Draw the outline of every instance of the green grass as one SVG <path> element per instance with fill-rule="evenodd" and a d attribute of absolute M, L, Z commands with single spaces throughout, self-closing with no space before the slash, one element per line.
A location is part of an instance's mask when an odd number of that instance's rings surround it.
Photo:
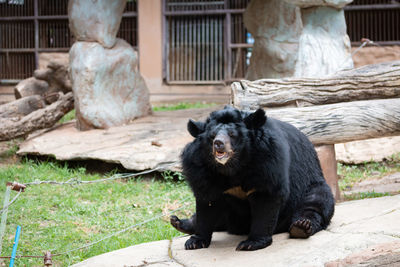
<path fill-rule="evenodd" d="M 383 162 L 367 162 L 362 164 L 354 165 L 347 165 L 339 163 L 338 165 L 339 185 L 340 189 L 343 191 L 351 189 L 353 184 L 360 182 L 366 179 L 373 178 L 379 178 L 396 172 L 400 172 L 400 153 L 394 155 L 387 160 Z"/>
<path fill-rule="evenodd" d="M 369 198 L 374 198 L 386 196 L 390 196 L 390 194 L 388 193 L 370 192 L 358 192 L 360 193 L 348 194 L 344 194 L 345 201 L 346 200 L 357 200 Z"/>
<path fill-rule="evenodd" d="M 193 103 L 187 102 L 180 102 L 176 104 L 168 104 L 157 106 L 153 106 L 153 111 L 169 111 L 185 109 L 204 108 L 212 107 L 218 105 L 215 103 L 209 103 L 197 102 Z M 62 117 L 58 123 L 62 123 L 70 121 L 74 119 L 75 119 L 75 109 L 73 109 Z"/>
<path fill-rule="evenodd" d="M 155 106 L 153 107 L 153 111 L 169 111 L 185 109 L 202 108 L 206 108 L 215 106 L 218 104 L 212 103 L 207 103 L 197 102 L 193 103 L 183 102 L 179 102 L 181 103 L 173 104 L 167 104 L 159 106 Z"/>
<path fill-rule="evenodd" d="M 167 213 L 172 210 L 182 206 L 181 201 L 186 199 L 187 207 L 176 213 L 186 217 L 190 215 L 193 210 L 193 199 L 192 194 L 185 183 L 171 179 L 174 173 L 169 173 L 167 181 L 153 178 L 138 178 L 127 180 L 119 180 L 83 185 L 38 185 L 30 186 L 9 209 L 6 232 L 4 240 L 2 255 L 10 255 L 14 236 L 17 224 L 22 226 L 22 233 L 18 249 L 18 255 L 42 255 L 47 250 L 57 253 L 73 249 L 102 238 L 110 234 L 158 215 Z M 168 218 L 164 215 L 163 219 L 153 221 L 101 242 L 89 248 L 54 258 L 55 266 L 67 266 L 99 254 L 145 242 L 172 238 L 181 234 L 169 225 Z M 4 185 L 6 181 L 17 181 L 23 183 L 31 182 L 37 180 L 48 180 L 65 181 L 71 178 L 77 178 L 81 180 L 93 180 L 110 176 L 112 172 L 106 175 L 88 174 L 84 168 L 70 168 L 66 165 L 50 162 L 37 163 L 29 160 L 24 160 L 19 164 L 0 168 L 0 184 Z M 43 259 L 26 259 L 17 259 L 16 266 L 42 266 Z M 0 188 L 1 196 L 4 197 L 5 186 Z M 17 193 L 12 192 L 11 198 Z"/>
<path fill-rule="evenodd" d="M 63 116 L 59 121 L 59 123 L 62 123 L 70 121 L 74 119 L 75 119 L 75 109 L 72 110 Z"/>
<path fill-rule="evenodd" d="M 19 148 L 19 144 L 21 141 L 21 139 L 14 139 L 6 142 L 5 143 L 4 141 L 2 145 L 6 148 L 2 149 L 0 149 L 0 160 L 9 158 L 14 156 L 18 150 Z"/>
<path fill-rule="evenodd" d="M 73 249 L 98 240 L 115 232 L 183 206 L 182 200 L 188 205 L 175 214 L 185 217 L 190 216 L 194 209 L 194 199 L 188 187 L 183 181 L 182 173 L 176 172 L 164 172 L 161 178 L 135 178 L 127 180 L 119 180 L 83 185 L 40 185 L 30 186 L 9 209 L 6 232 L 3 241 L 3 248 L 2 255 L 10 255 L 15 232 L 17 225 L 22 225 L 22 233 L 18 249 L 18 255 L 43 255 L 45 251 L 50 250 L 54 253 L 58 253 Z M 53 258 L 54 266 L 67 266 L 81 261 L 93 256 L 140 243 L 166 239 L 170 239 L 181 234 L 171 227 L 168 221 L 168 215 L 108 239 L 88 248 L 72 252 L 66 255 Z M 66 164 L 54 162 L 38 162 L 22 158 L 21 162 L 5 165 L 0 165 L 0 184 L 4 185 L 8 181 L 16 181 L 24 183 L 40 180 L 66 181 L 72 178 L 83 180 L 94 180 L 111 176 L 116 172 L 104 174 L 94 174 L 81 167 L 71 167 Z M 357 165 L 347 165 L 339 164 L 340 184 L 341 189 L 351 188 L 352 184 L 371 177 L 380 177 L 400 170 L 400 153 L 383 163 L 368 163 Z M 22 258 L 16 260 L 16 266 L 42 266 L 43 259 Z M 386 193 L 365 192 L 346 196 L 346 200 L 385 196 Z M 17 141 L 7 143 L 7 149 L 0 156 L 4 158 L 15 156 L 18 145 Z M 1 186 L 0 191 L 0 197 L 2 202 L 6 186 Z M 17 192 L 12 192 L 11 198 L 15 196 Z"/>

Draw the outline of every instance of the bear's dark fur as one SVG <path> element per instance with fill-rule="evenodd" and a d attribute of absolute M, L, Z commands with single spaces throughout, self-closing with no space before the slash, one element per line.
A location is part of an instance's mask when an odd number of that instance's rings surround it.
<path fill-rule="evenodd" d="M 272 234 L 288 231 L 293 238 L 305 238 L 327 227 L 334 212 L 334 200 L 331 190 L 325 181 L 315 149 L 306 136 L 290 124 L 266 117 L 263 110 L 259 109 L 253 113 L 243 112 L 230 107 L 212 112 L 205 122 L 188 121 L 188 130 L 195 139 L 185 147 L 181 156 L 184 175 L 192 190 L 196 199 L 196 213 L 192 218 L 181 220 L 175 216 L 171 216 L 171 223 L 178 230 L 192 235 L 185 245 L 185 249 L 195 249 L 209 247 L 213 231 L 227 231 L 233 234 L 247 234 L 248 238 L 237 245 L 237 250 L 256 250 L 269 246 L 272 242 Z"/>

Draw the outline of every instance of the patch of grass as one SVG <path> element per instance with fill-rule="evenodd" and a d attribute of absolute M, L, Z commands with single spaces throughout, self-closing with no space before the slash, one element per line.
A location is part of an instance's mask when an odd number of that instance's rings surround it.
<path fill-rule="evenodd" d="M 349 190 L 355 182 L 357 183 L 369 178 L 379 178 L 396 172 L 400 172 L 400 153 L 398 153 L 393 155 L 385 161 L 381 162 L 367 162 L 362 164 L 354 165 L 349 165 L 338 163 L 339 186 L 341 190 Z"/>
<path fill-rule="evenodd" d="M 193 103 L 183 102 L 179 102 L 181 103 L 173 104 L 167 104 L 159 106 L 155 106 L 153 107 L 153 111 L 169 111 L 185 109 L 204 108 L 212 107 L 218 105 L 215 103 L 209 103 L 197 102 Z"/>
<path fill-rule="evenodd" d="M 19 145 L 21 141 L 20 139 L 14 139 L 6 142 L 2 142 L 2 146 L 0 150 L 0 158 L 7 158 L 11 157 L 15 155 L 19 148 Z"/>
<path fill-rule="evenodd" d="M 164 181 L 154 178 L 137 178 L 126 180 L 118 180 L 82 185 L 37 185 L 29 186 L 9 209 L 6 232 L 3 241 L 3 255 L 10 255 L 16 227 L 22 225 L 22 233 L 18 248 L 18 255 L 43 255 L 46 250 L 50 250 L 54 253 L 59 253 L 82 246 L 100 239 L 108 235 L 156 216 L 186 205 L 184 209 L 177 212 L 178 216 L 189 217 L 194 209 L 192 194 L 185 183 L 170 179 Z M 140 243 L 158 240 L 170 239 L 181 234 L 170 226 L 168 215 L 108 239 L 88 248 L 53 258 L 54 266 L 68 266 L 93 256 Z M 71 168 L 66 164 L 51 162 L 39 162 L 23 159 L 20 164 L 0 168 L 0 184 L 4 185 L 6 181 L 16 181 L 24 183 L 40 180 L 66 181 L 72 178 L 83 180 L 93 180 L 111 176 L 113 172 L 105 175 L 95 174 L 88 174 L 85 168 Z M 42 266 L 43 259 L 22 258 L 17 260 L 17 266 Z M 5 188 L 3 185 L 0 189 L 0 196 L 3 200 Z M 16 192 L 12 191 L 11 198 L 15 196 Z"/>
<path fill-rule="evenodd" d="M 345 201 L 346 200 L 357 200 L 369 198 L 374 198 L 386 196 L 390 196 L 390 194 L 388 193 L 382 193 L 371 191 L 373 192 L 362 192 L 351 194 L 344 194 Z"/>
<path fill-rule="evenodd" d="M 72 110 L 63 116 L 59 121 L 59 123 L 64 123 L 75 119 L 75 109 Z"/>

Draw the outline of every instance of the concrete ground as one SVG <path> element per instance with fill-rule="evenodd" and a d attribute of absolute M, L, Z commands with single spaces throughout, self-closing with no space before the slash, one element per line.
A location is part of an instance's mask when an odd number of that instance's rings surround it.
<path fill-rule="evenodd" d="M 223 233 L 215 233 L 210 247 L 206 249 L 188 251 L 184 249 L 184 243 L 188 237 L 184 236 L 173 239 L 141 244 L 93 257 L 75 265 L 75 267 L 132 266 L 197 266 L 201 267 L 224 266 L 272 266 L 276 267 L 283 266 L 302 266 L 306 267 L 317 266 L 335 267 L 350 266 L 400 266 L 400 195 L 386 197 L 345 202 L 337 204 L 335 214 L 331 224 L 327 230 L 318 233 L 306 240 L 296 239 L 289 239 L 286 233 L 274 235 L 273 244 L 269 247 L 261 250 L 250 252 L 235 252 L 235 246 L 246 237 L 230 235 Z"/>

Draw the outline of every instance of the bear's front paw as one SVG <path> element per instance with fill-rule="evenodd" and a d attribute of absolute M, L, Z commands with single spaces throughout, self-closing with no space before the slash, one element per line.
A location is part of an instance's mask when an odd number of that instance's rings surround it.
<path fill-rule="evenodd" d="M 266 247 L 272 244 L 272 237 L 268 236 L 264 237 L 262 237 L 250 240 L 250 239 L 240 242 L 236 249 L 238 251 L 251 251 L 261 249 Z"/>
<path fill-rule="evenodd" d="M 202 248 L 206 248 L 210 245 L 210 241 L 205 240 L 205 239 L 200 237 L 196 235 L 194 235 L 190 237 L 191 238 L 187 240 L 185 244 L 185 249 L 188 250 L 198 249 Z"/>

